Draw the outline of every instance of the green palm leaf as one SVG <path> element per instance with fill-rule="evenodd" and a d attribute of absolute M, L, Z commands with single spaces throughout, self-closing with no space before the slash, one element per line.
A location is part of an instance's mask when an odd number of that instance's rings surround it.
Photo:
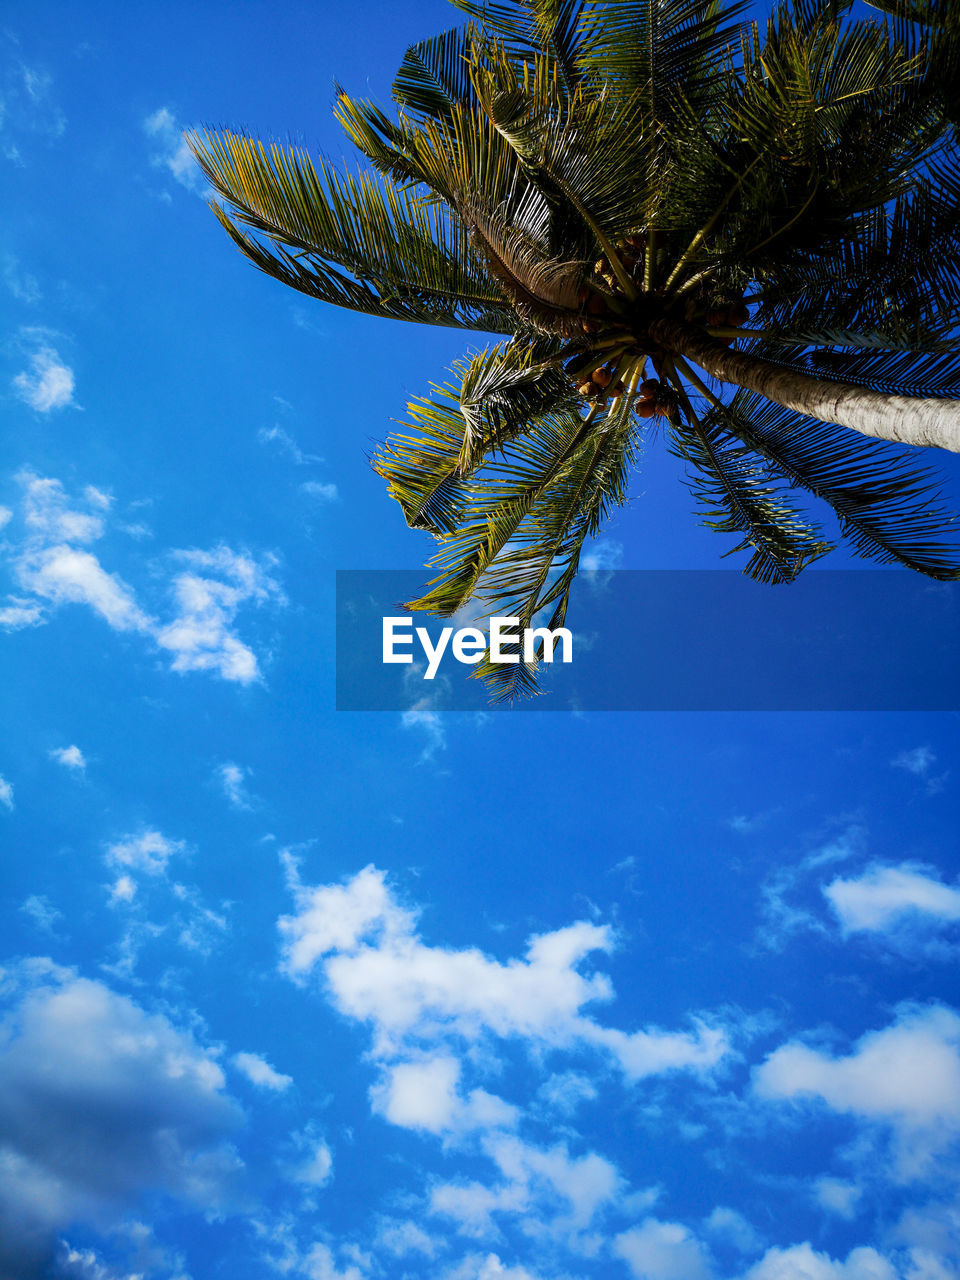
<path fill-rule="evenodd" d="M 926 467 L 916 465 L 909 453 L 890 445 L 868 443 L 846 430 L 813 420 L 741 390 L 728 405 L 715 408 L 703 418 L 711 429 L 726 428 L 758 454 L 767 459 L 781 477 L 826 501 L 838 515 L 842 531 L 859 555 L 885 564 L 897 563 L 935 578 L 950 580 L 960 577 L 958 568 L 960 523 L 954 514 L 935 506 L 937 495 L 935 478 Z M 953 542 L 944 538 L 953 532 Z"/>
<path fill-rule="evenodd" d="M 819 529 L 793 504 L 799 489 L 830 505 L 856 553 L 945 579 L 958 576 L 954 515 L 937 507 L 930 474 L 903 452 L 832 424 L 834 415 L 858 431 L 960 448 L 960 163 L 951 76 L 960 66 L 955 15 L 926 0 L 877 0 L 883 20 L 852 18 L 850 0 L 785 0 L 764 24 L 742 25 L 744 5 L 707 0 L 453 0 L 470 22 L 410 47 L 393 84 L 397 116 L 337 90 L 336 116 L 373 169 L 350 177 L 298 150 L 227 133 L 195 136 L 193 146 L 218 199 L 217 216 L 243 253 L 272 277 L 313 297 L 375 315 L 507 335 L 454 366 L 452 379 L 409 406 L 409 418 L 372 459 L 410 524 L 430 531 L 438 545 L 431 588 L 412 606 L 450 615 L 474 597 L 526 624 L 547 615 L 560 626 L 586 539 L 626 496 L 646 414 L 667 413 L 670 445 L 689 466 L 689 483 L 708 526 L 736 538 L 748 575 L 786 583 L 829 548 Z M 533 691 L 537 663 L 502 668 L 486 660 L 478 671 L 504 697 Z M 736 392 L 726 404 L 693 371 L 697 362 Z M 610 397 L 647 379 L 647 399 L 632 413 L 631 394 Z"/>

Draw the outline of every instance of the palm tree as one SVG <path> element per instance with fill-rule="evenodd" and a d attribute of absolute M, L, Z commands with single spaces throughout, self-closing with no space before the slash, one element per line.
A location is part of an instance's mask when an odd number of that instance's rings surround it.
<path fill-rule="evenodd" d="M 802 489 L 831 506 L 856 553 L 941 578 L 960 577 L 956 549 L 945 543 L 954 516 L 933 506 L 932 476 L 892 441 L 960 450 L 960 373 L 955 335 L 960 304 L 960 168 L 926 41 L 903 16 L 851 21 L 843 0 L 794 0 L 775 9 L 765 28 L 737 25 L 743 7 L 710 0 L 453 0 L 469 24 L 411 47 L 394 81 L 395 115 L 339 91 L 335 114 L 373 167 L 351 177 L 302 152 L 227 132 L 194 135 L 194 152 L 220 200 L 214 212 L 242 252 L 269 275 L 313 297 L 378 316 L 502 335 L 454 366 L 452 378 L 409 407 L 410 424 L 381 447 L 373 460 L 411 526 L 427 529 L 439 543 L 432 588 L 409 606 L 451 615 L 475 595 L 526 625 L 550 608 L 552 628 L 562 624 L 584 543 L 623 499 L 645 434 L 658 434 L 683 460 L 706 525 L 737 537 L 752 578 L 783 583 L 832 547 L 821 528 L 794 504 Z M 478 670 L 507 694 L 533 687 L 532 669 L 483 665 Z"/>

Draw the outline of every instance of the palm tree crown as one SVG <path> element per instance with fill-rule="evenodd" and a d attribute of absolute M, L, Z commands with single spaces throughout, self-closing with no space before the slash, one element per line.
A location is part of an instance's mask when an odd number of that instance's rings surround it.
<path fill-rule="evenodd" d="M 475 594 L 527 625 L 546 608 L 560 626 L 585 542 L 624 498 L 644 434 L 656 430 L 683 460 L 706 525 L 738 537 L 749 575 L 764 581 L 788 581 L 831 547 L 820 528 L 794 504 L 798 489 L 828 502 L 857 553 L 942 578 L 959 577 L 957 551 L 946 542 L 953 516 L 932 505 L 930 474 L 890 440 L 960 450 L 960 381 L 955 334 L 960 306 L 960 174 L 947 92 L 955 42 L 931 35 L 926 0 L 882 0 L 893 16 L 852 22 L 843 0 L 794 0 L 775 9 L 765 27 L 739 25 L 743 7 L 709 0 L 452 0 L 470 21 L 408 50 L 394 82 L 395 115 L 337 92 L 337 118 L 373 167 L 350 177 L 298 151 L 227 132 L 196 134 L 191 144 L 218 197 L 215 213 L 244 254 L 271 276 L 313 297 L 370 314 L 481 331 L 503 338 L 455 364 L 452 379 L 409 407 L 410 425 L 383 445 L 373 460 L 410 523 L 435 535 L 437 578 L 413 606 L 449 615 Z M 507 693 L 533 686 L 532 670 L 480 665 Z"/>

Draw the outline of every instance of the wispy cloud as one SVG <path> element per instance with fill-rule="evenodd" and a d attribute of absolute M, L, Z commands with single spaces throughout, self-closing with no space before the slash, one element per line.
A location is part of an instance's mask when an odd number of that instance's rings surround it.
<path fill-rule="evenodd" d="M 929 746 L 923 745 L 901 752 L 890 762 L 893 767 L 900 768 L 919 776 L 925 775 L 936 761 L 936 756 Z"/>
<path fill-rule="evenodd" d="M 318 502 L 332 502 L 338 499 L 338 490 L 336 484 L 314 481 L 306 481 L 299 486 L 301 492 L 310 498 Z"/>
<path fill-rule="evenodd" d="M 29 896 L 21 905 L 19 909 L 20 913 L 29 919 L 39 931 L 51 935 L 55 935 L 57 922 L 63 919 L 63 913 L 57 908 L 53 906 L 45 895 L 34 895 Z"/>
<path fill-rule="evenodd" d="M 321 456 L 304 452 L 292 434 L 277 424 L 268 428 L 264 427 L 258 430 L 257 439 L 262 445 L 272 446 L 279 452 L 288 457 L 298 466 L 322 464 L 324 460 Z"/>
<path fill-rule="evenodd" d="M 772 950 L 781 950 L 793 936 L 807 932 L 828 933 L 828 924 L 817 911 L 822 902 L 811 894 L 811 880 L 817 869 L 850 859 L 863 847 L 864 835 L 860 828 L 852 825 L 835 837 L 817 845 L 798 862 L 777 868 L 761 887 L 763 922 L 758 931 L 758 939 L 762 945 Z"/>
<path fill-rule="evenodd" d="M 848 1115 L 891 1135 L 893 1142 L 892 1175 L 907 1181 L 932 1175 L 936 1158 L 960 1139 L 960 1016 L 941 1005 L 926 1007 L 904 1005 L 891 1025 L 863 1036 L 848 1055 L 836 1055 L 796 1040 L 777 1048 L 754 1073 L 754 1091 L 758 1098 L 820 1105 Z"/>
<path fill-rule="evenodd" d="M 929 746 L 921 745 L 900 753 L 890 761 L 892 767 L 902 769 L 923 781 L 928 794 L 935 795 L 941 792 L 948 777 L 948 772 L 934 774 L 932 770 L 938 758 Z"/>
<path fill-rule="evenodd" d="M 424 743 L 420 758 L 425 763 L 433 760 L 437 752 L 446 749 L 447 739 L 442 714 L 434 709 L 434 698 L 424 697 L 416 702 L 401 714 L 401 725 L 406 730 L 418 732 L 423 735 Z"/>
<path fill-rule="evenodd" d="M 3 126 L 3 137 L 0 141 L 0 153 L 10 162 L 21 166 L 26 163 L 31 141 L 37 139 L 48 144 L 57 141 L 65 131 L 66 119 L 56 100 L 52 75 L 41 67 L 27 63 L 17 53 L 9 59 L 0 73 L 0 122 Z"/>
<path fill-rule="evenodd" d="M 38 282 L 34 276 L 21 268 L 20 262 L 16 255 L 7 253 L 3 259 L 2 275 L 5 286 L 14 299 L 32 306 L 40 301 L 42 295 Z"/>
<path fill-rule="evenodd" d="M 712 1280 L 713 1270 L 706 1248 L 684 1224 L 649 1217 L 640 1226 L 621 1233 L 614 1242 L 614 1252 L 627 1263 L 637 1280 Z"/>
<path fill-rule="evenodd" d="M 107 972 L 130 980 L 145 944 L 164 941 L 206 957 L 218 946 L 229 929 L 228 904 L 222 904 L 219 912 L 206 905 L 198 888 L 173 878 L 174 868 L 191 853 L 185 841 L 172 839 L 155 829 L 145 829 L 125 835 L 105 848 L 103 861 L 114 877 L 106 887 L 109 905 L 122 920 L 123 932 L 115 947 L 116 959 L 102 968 Z"/>
<path fill-rule="evenodd" d="M 622 544 L 612 539 L 601 539 L 589 545 L 580 562 L 581 570 L 589 575 L 596 575 L 609 572 L 620 568 L 623 560 L 624 549 Z"/>
<path fill-rule="evenodd" d="M 244 1051 L 234 1054 L 232 1060 L 235 1067 L 255 1086 L 275 1092 L 282 1092 L 288 1089 L 293 1083 L 292 1077 L 278 1072 L 263 1058 L 256 1054 Z"/>
<path fill-rule="evenodd" d="M 71 745 L 66 747 L 52 749 L 49 754 L 51 758 L 70 770 L 79 771 L 84 771 L 87 763 L 83 753 L 77 745 Z"/>
<path fill-rule="evenodd" d="M 190 567 L 174 578 L 170 588 L 179 610 L 175 619 L 155 632 L 156 643 L 173 654 L 172 668 L 176 671 L 212 671 L 229 680 L 244 684 L 255 682 L 262 677 L 255 653 L 234 633 L 233 624 L 240 607 L 246 604 L 260 605 L 268 601 L 285 602 L 277 580 L 271 576 L 272 560 L 263 566 L 248 555 L 222 545 L 211 551 L 187 550 L 174 553 L 175 557 Z"/>
<path fill-rule="evenodd" d="M 260 559 L 222 544 L 210 550 L 193 549 L 169 551 L 163 577 L 152 570 L 145 576 L 154 598 L 150 612 L 143 607 L 136 591 L 118 575 L 107 570 L 90 546 L 105 537 L 112 499 L 101 490 L 88 484 L 80 501 L 70 501 L 60 481 L 25 471 L 18 478 L 24 494 L 21 511 L 25 533 L 18 541 L 7 541 L 2 548 L 9 558 L 20 592 L 9 596 L 0 607 L 0 627 L 7 630 L 39 625 L 67 604 L 87 605 L 114 630 L 141 634 L 169 656 L 172 669 L 179 672 L 206 671 L 244 685 L 262 679 L 258 656 L 237 634 L 236 621 L 241 609 L 286 603 L 274 573 L 276 561 L 271 555 Z M 165 578 L 167 598 L 156 598 Z"/>
<path fill-rule="evenodd" d="M 933 868 L 910 863 L 897 866 L 875 864 L 855 878 L 836 878 L 822 890 L 846 932 L 882 932 L 901 922 L 905 916 L 927 917 L 931 922 L 943 925 L 960 921 L 960 888 L 943 884 Z"/>
<path fill-rule="evenodd" d="M 153 876 L 165 875 L 170 858 L 184 852 L 186 846 L 184 841 L 171 840 L 155 830 L 145 830 L 136 834 L 128 835 L 108 846 L 105 855 L 106 863 L 114 869 L 131 870 Z"/>
<path fill-rule="evenodd" d="M 284 972 L 302 982 L 315 968 L 321 971 L 336 1007 L 347 1016 L 372 1024 L 375 1052 L 385 1063 L 395 1059 L 416 1065 L 410 1081 L 423 1079 L 425 1045 L 434 1046 L 427 1075 L 450 1072 L 437 1055 L 438 1046 L 474 1042 L 480 1038 L 515 1039 L 533 1049 L 573 1047 L 594 1049 L 633 1080 L 673 1071 L 709 1074 L 730 1050 L 724 1030 L 696 1021 L 692 1031 L 672 1032 L 653 1027 L 629 1032 L 605 1026 L 583 1011 L 585 1005 L 612 1000 L 613 988 L 605 973 L 583 972 L 589 955 L 611 951 L 615 942 L 611 928 L 584 921 L 530 939 L 524 956 L 503 963 L 472 948 L 460 950 L 428 945 L 416 933 L 416 914 L 400 904 L 387 884 L 385 874 L 370 865 L 343 885 L 305 886 L 300 880 L 295 860 L 287 853 L 284 863 L 298 910 L 280 920 Z"/>
<path fill-rule="evenodd" d="M 40 344 L 29 356 L 29 367 L 15 375 L 11 384 L 17 396 L 36 412 L 45 414 L 68 407 L 74 403 L 75 378 L 73 371 L 63 360 L 56 349 L 52 345 Z"/>
<path fill-rule="evenodd" d="M 169 108 L 164 105 L 143 120 L 143 130 L 154 146 L 150 159 L 151 164 L 167 171 L 177 183 L 195 194 L 206 196 L 208 187 L 184 135 L 184 131 Z"/>
<path fill-rule="evenodd" d="M 215 776 L 231 806 L 239 810 L 249 810 L 253 808 L 253 801 L 246 788 L 246 778 L 250 774 L 250 770 L 233 762 L 227 762 L 218 766 L 215 772 Z"/>
<path fill-rule="evenodd" d="M 0 773 L 0 806 L 4 807 L 8 810 L 12 811 L 14 807 L 13 792 L 13 787 Z"/>
<path fill-rule="evenodd" d="M 813 1195 L 816 1203 L 829 1213 L 848 1221 L 854 1219 L 863 1191 L 856 1183 L 833 1177 L 824 1176 L 817 1179 L 813 1186 Z"/>

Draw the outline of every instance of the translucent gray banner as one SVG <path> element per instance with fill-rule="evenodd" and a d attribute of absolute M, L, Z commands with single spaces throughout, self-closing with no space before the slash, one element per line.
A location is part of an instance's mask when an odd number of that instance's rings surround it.
<path fill-rule="evenodd" d="M 960 706 L 960 583 L 940 583 L 903 571 L 808 571 L 788 587 L 753 583 L 734 571 L 609 571 L 580 575 L 567 616 L 568 636 L 556 636 L 553 663 L 541 663 L 540 696 L 509 702 L 492 702 L 489 686 L 474 677 L 492 621 L 479 602 L 466 615 L 447 620 L 405 611 L 400 603 L 423 593 L 423 572 L 358 570 L 337 572 L 337 710 L 444 710 L 760 711 L 955 710 Z M 509 624 L 499 622 L 499 657 L 507 664 L 522 650 Z"/>

